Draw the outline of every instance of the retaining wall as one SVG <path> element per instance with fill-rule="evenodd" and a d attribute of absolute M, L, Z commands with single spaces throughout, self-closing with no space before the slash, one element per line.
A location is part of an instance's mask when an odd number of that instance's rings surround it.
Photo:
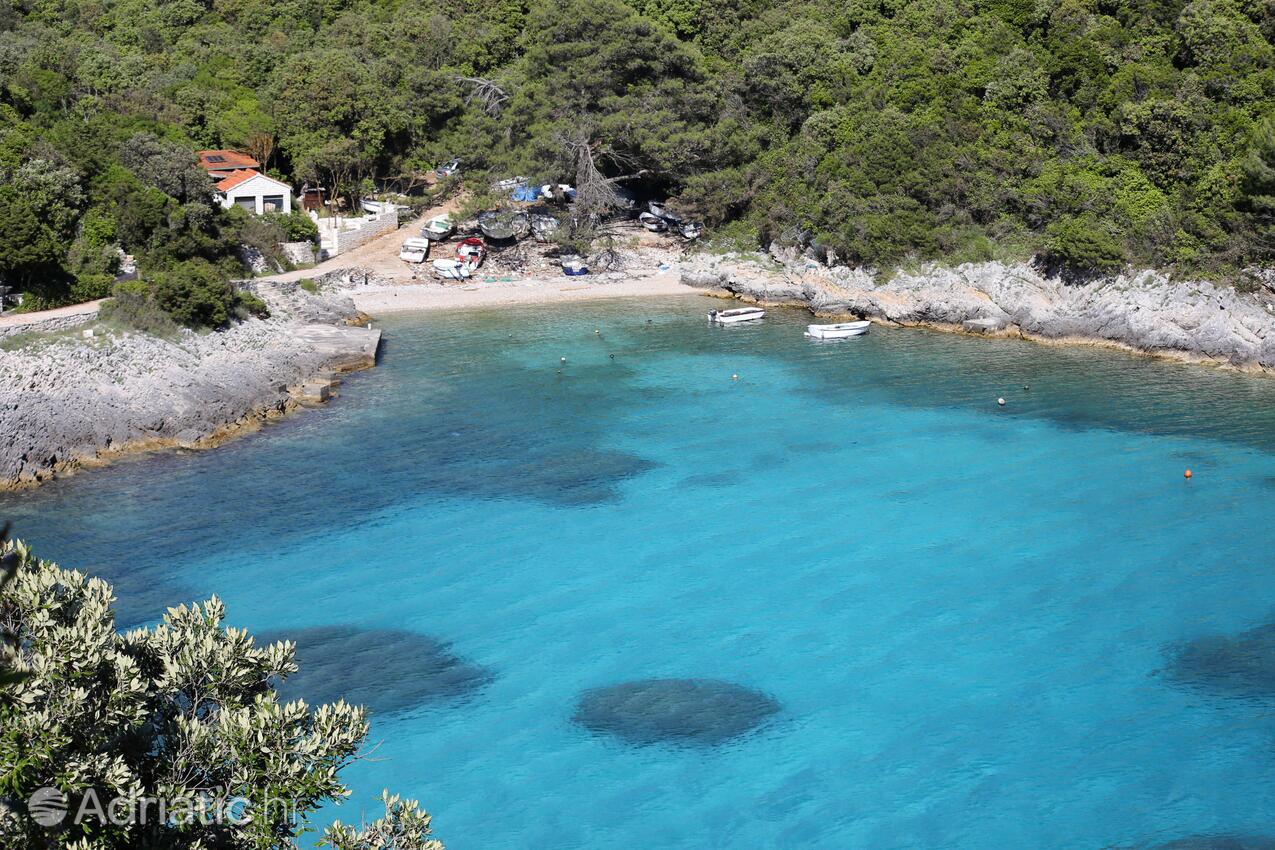
<path fill-rule="evenodd" d="M 27 314 L 15 314 L 0 318 L 0 339 L 26 333 L 45 333 L 65 330 L 91 322 L 97 318 L 103 299 L 96 301 L 64 308 Z"/>

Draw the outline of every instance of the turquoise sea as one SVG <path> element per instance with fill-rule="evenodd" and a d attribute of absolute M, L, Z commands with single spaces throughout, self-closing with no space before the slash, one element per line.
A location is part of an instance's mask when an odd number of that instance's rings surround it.
<path fill-rule="evenodd" d="M 755 327 L 709 328 L 703 313 L 718 303 L 695 297 L 389 318 L 381 366 L 347 378 L 336 401 L 211 452 L 151 455 L 0 499 L 0 512 L 42 555 L 113 580 L 123 624 L 153 621 L 165 605 L 220 594 L 233 624 L 300 639 L 305 669 L 293 691 L 319 699 L 342 690 L 373 705 L 373 757 L 348 769 L 353 799 L 324 813 L 356 821 L 384 787 L 421 799 L 450 850 L 509 848 L 1093 848 L 1158 846 L 1190 835 L 1275 834 L 1275 381 L 1097 351 L 881 328 L 858 340 L 818 344 L 802 338 L 805 313 L 779 310 Z"/>

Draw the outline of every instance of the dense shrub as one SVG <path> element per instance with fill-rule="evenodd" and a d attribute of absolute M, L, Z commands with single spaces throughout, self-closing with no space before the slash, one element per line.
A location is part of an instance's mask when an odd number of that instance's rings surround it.
<path fill-rule="evenodd" d="M 102 320 L 112 324 L 160 337 L 168 338 L 175 337 L 180 327 L 167 312 L 155 302 L 149 286 L 139 281 L 130 281 L 115 285 L 110 299 L 101 306 L 99 316 Z"/>
<path fill-rule="evenodd" d="M 117 631 L 109 584 L 35 558 L 21 543 L 0 543 L 0 566 L 12 579 L 0 583 L 0 619 L 6 626 L 0 661 L 0 764 L 5 765 L 5 799 L 26 801 L 41 788 L 57 788 L 69 813 L 55 829 L 42 827 L 21 808 L 7 804 L 0 812 L 0 846 L 8 848 L 67 847 L 121 850 L 138 848 L 252 850 L 295 847 L 316 808 L 349 795 L 337 772 L 354 760 L 368 733 L 366 710 L 342 701 L 313 707 L 280 699 L 275 687 L 297 671 L 294 643 L 257 643 L 247 632 L 224 625 L 225 607 L 218 599 L 169 609 L 154 627 Z M 430 818 L 415 802 L 384 795 L 385 816 L 359 827 L 331 826 L 322 843 L 336 850 L 395 847 L 399 850 L 443 850 L 430 835 Z M 138 808 L 139 798 L 150 798 L 150 809 Z M 160 804 L 171 816 L 154 816 Z"/>
<path fill-rule="evenodd" d="M 1045 258 L 1067 269 L 1085 272 L 1110 272 L 1118 270 L 1125 263 L 1125 256 L 1121 245 L 1096 217 L 1090 216 L 1066 217 L 1048 226 Z"/>
<path fill-rule="evenodd" d="M 279 227 L 283 237 L 281 241 L 294 242 L 308 241 L 318 243 L 319 239 L 319 231 L 316 223 L 303 211 L 299 209 L 294 209 L 288 214 L 267 214 L 265 218 L 276 223 Z"/>
<path fill-rule="evenodd" d="M 103 317 L 145 332 L 163 336 L 170 335 L 180 326 L 195 328 L 217 328 L 225 326 L 234 318 L 243 319 L 250 316 L 269 317 L 268 306 L 256 294 L 237 290 L 218 269 L 205 262 L 190 261 L 179 266 L 150 276 L 148 280 L 131 281 L 118 284 L 114 287 L 113 296 L 104 306 Z"/>

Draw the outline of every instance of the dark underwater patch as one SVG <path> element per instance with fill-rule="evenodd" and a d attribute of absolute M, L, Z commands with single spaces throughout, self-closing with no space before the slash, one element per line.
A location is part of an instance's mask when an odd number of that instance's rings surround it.
<path fill-rule="evenodd" d="M 472 377 L 451 379 L 447 392 L 426 395 L 413 383 L 378 396 L 377 381 L 397 379 L 402 373 L 377 370 L 348 376 L 341 390 L 353 403 L 340 400 L 327 409 L 295 416 L 209 452 L 149 454 L 106 470 L 64 479 L 18 497 L 0 498 L 4 519 L 14 521 L 14 534 L 27 540 L 41 556 L 106 579 L 116 587 L 117 626 L 124 628 L 159 621 L 167 607 L 205 598 L 216 590 L 199 571 L 175 572 L 172 568 L 232 548 L 238 557 L 268 556 L 293 540 L 324 532 L 336 516 L 368 516 L 398 502 L 414 500 L 420 495 L 501 500 L 528 500 L 568 508 L 612 503 L 620 497 L 620 484 L 657 466 L 651 460 L 606 446 L 613 419 L 638 400 L 628 395 L 609 395 L 605 406 L 596 402 L 596 385 L 627 381 L 627 372 L 610 364 L 574 365 L 571 380 L 558 382 L 551 373 L 506 365 L 485 367 Z M 447 364 L 436 364 L 427 374 L 447 374 Z"/>
<path fill-rule="evenodd" d="M 1166 653 L 1168 660 L 1166 671 L 1170 678 L 1182 685 L 1200 687 L 1232 696 L 1251 697 L 1275 697 L 1275 624 L 1266 624 L 1232 637 L 1223 635 L 1209 635 L 1169 647 Z"/>
<path fill-rule="evenodd" d="M 780 704 L 769 695 L 732 683 L 707 679 L 648 679 L 587 690 L 579 701 L 574 721 L 594 732 L 612 734 L 631 744 L 642 745 L 665 743 L 699 746 L 717 745 L 751 732 L 780 710 Z"/>
<path fill-rule="evenodd" d="M 334 702 L 339 699 L 367 707 L 372 714 L 389 714 L 426 704 L 469 697 L 492 679 L 491 673 L 454 655 L 447 644 L 427 636 L 402 630 L 366 629 L 350 626 L 320 626 L 258 635 L 258 645 L 287 639 L 296 642 L 298 672 L 277 687 L 282 700 L 304 699 L 312 705 Z"/>

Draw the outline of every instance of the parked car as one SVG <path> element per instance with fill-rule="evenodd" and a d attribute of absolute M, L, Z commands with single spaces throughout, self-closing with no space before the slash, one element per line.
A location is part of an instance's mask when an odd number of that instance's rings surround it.
<path fill-rule="evenodd" d="M 435 172 L 438 177 L 445 177 L 455 175 L 459 173 L 461 169 L 459 157 L 448 161 L 436 167 Z"/>

